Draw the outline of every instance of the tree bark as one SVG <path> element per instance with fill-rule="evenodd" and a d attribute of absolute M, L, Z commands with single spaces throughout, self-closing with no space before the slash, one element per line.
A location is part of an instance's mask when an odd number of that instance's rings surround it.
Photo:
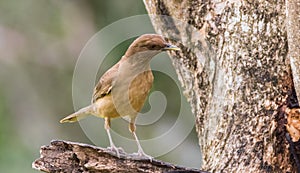
<path fill-rule="evenodd" d="M 297 98 L 300 98 L 300 47 L 300 2 L 297 0 L 287 0 L 286 3 L 287 24 L 287 29 L 289 53 L 289 57 L 293 74 L 293 79 L 297 96 Z"/>
<path fill-rule="evenodd" d="M 128 173 L 137 172 L 151 172 L 155 173 L 166 172 L 190 172 L 205 173 L 205 171 L 182 167 L 156 160 L 141 160 L 138 156 L 131 155 L 124 153 L 120 153 L 120 158 L 114 156 L 114 153 L 107 149 L 102 148 L 89 145 L 65 141 L 57 141 L 52 141 L 50 146 L 45 146 L 41 147 L 41 154 L 40 158 L 33 162 L 32 167 L 36 169 L 41 171 L 54 173 L 55 172 L 70 172 L 74 173 L 81 172 L 91 172 L 95 173 L 100 172 L 107 172 L 111 173 L 116 172 Z"/>
<path fill-rule="evenodd" d="M 169 38 L 177 38 L 175 43 L 183 50 L 179 53 L 171 53 L 172 60 L 185 91 L 186 96 L 196 117 L 196 128 L 203 157 L 202 169 L 213 172 L 296 172 L 296 167 L 294 160 L 289 151 L 289 145 L 286 139 L 286 117 L 285 108 L 299 107 L 295 91 L 288 53 L 295 59 L 293 70 L 294 78 L 299 77 L 299 53 L 293 54 L 294 49 L 288 49 L 288 43 L 287 34 L 299 33 L 299 29 L 294 26 L 295 30 L 286 29 L 286 12 L 290 10 L 283 0 L 277 1 L 272 0 L 264 1 L 240 1 L 230 0 L 223 2 L 215 0 L 194 1 L 162 0 L 144 0 L 147 9 L 155 29 L 159 33 Z M 292 143 L 298 152 L 299 143 Z M 291 38 L 289 44 L 299 37 L 299 35 Z M 296 20 L 299 26 L 299 16 Z M 294 20 L 288 25 L 294 25 Z M 299 43 L 295 46 L 299 50 Z M 299 82 L 294 83 L 299 87 Z"/>

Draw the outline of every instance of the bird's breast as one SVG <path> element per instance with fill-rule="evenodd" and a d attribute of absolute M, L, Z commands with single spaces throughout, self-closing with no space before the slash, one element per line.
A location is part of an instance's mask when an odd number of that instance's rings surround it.
<path fill-rule="evenodd" d="M 153 76 L 151 71 L 145 71 L 137 76 L 131 83 L 129 89 L 129 98 L 132 106 L 136 111 L 140 111 L 143 106 L 146 99 L 152 86 L 153 82 Z"/>
<path fill-rule="evenodd" d="M 112 96 L 115 107 L 118 112 L 119 112 L 120 116 L 127 116 L 125 115 L 135 116 L 141 109 L 142 108 L 151 88 L 153 83 L 153 75 L 151 71 L 152 70 L 148 70 L 136 74 L 136 75 L 123 76 L 122 74 L 119 75 L 116 82 L 115 83 L 112 92 Z"/>

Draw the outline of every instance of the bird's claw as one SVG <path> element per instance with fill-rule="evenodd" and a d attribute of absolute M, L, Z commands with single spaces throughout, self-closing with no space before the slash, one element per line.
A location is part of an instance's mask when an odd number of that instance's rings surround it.
<path fill-rule="evenodd" d="M 143 152 L 140 151 L 136 153 L 131 154 L 133 155 L 133 156 L 139 159 L 146 160 L 150 160 L 151 163 L 153 159 L 153 157 L 149 155 L 148 155 Z"/>
<path fill-rule="evenodd" d="M 106 148 L 112 152 L 113 152 L 118 156 L 116 157 L 120 158 L 120 153 L 125 153 L 123 149 L 121 147 L 111 146 Z"/>

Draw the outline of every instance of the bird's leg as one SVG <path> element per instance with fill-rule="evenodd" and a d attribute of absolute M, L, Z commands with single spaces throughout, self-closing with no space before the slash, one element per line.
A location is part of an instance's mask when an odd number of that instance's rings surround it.
<path fill-rule="evenodd" d="M 138 147 L 138 151 L 137 155 L 141 157 L 145 157 L 149 159 L 151 162 L 153 158 L 153 157 L 146 154 L 145 153 L 142 148 L 138 138 L 135 132 L 136 127 L 135 124 L 135 118 L 131 118 L 130 124 L 129 125 L 129 129 L 131 133 L 132 133 L 134 137 Z"/>
<path fill-rule="evenodd" d="M 120 157 L 119 151 L 118 149 L 114 144 L 112 140 L 112 138 L 110 132 L 110 118 L 106 117 L 105 120 L 105 128 L 107 132 L 110 144 L 110 147 L 108 147 L 111 151 L 115 151 L 117 155 L 117 157 Z"/>

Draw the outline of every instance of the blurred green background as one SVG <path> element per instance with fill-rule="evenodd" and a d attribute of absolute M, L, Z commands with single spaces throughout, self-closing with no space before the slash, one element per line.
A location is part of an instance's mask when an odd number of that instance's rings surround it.
<path fill-rule="evenodd" d="M 124 1 L 116 0 L 56 0 L 50 1 L 42 0 L 10 1 L 0 0 L 0 129 L 0 172 L 10 173 L 17 172 L 38 172 L 31 169 L 31 164 L 39 155 L 39 149 L 41 145 L 48 145 L 52 139 L 61 139 L 93 144 L 86 136 L 78 123 L 70 124 L 59 124 L 59 120 L 68 114 L 73 112 L 72 89 L 72 78 L 75 65 L 80 52 L 89 39 L 102 28 L 111 23 L 123 18 L 146 13 L 143 2 L 138 0 L 128 0 Z M 191 167 L 200 167 L 201 160 L 197 137 L 194 128 L 186 140 L 174 150 L 165 155 L 158 158 L 169 162 Z M 155 72 L 155 80 L 154 89 L 165 91 L 167 96 L 172 96 L 172 90 L 169 86 L 169 79 L 165 76 Z M 163 121 L 174 122 L 177 117 L 176 113 L 178 106 L 177 99 L 168 98 L 168 103 L 172 106 Z M 119 58 L 130 44 L 131 40 L 121 45 L 117 52 L 112 52 L 109 56 Z M 121 132 L 128 129 L 119 121 L 112 122 L 116 132 Z M 99 75 L 119 59 L 108 58 L 113 60 L 102 65 L 99 71 Z M 142 140 L 150 128 L 138 128 L 138 134 Z M 94 131 L 105 131 L 101 125 Z M 143 111 L 150 109 L 148 102 Z M 108 139 L 105 138 L 104 146 L 108 144 Z M 118 146 L 124 145 L 117 142 Z M 130 137 L 129 131 L 126 135 Z"/>

